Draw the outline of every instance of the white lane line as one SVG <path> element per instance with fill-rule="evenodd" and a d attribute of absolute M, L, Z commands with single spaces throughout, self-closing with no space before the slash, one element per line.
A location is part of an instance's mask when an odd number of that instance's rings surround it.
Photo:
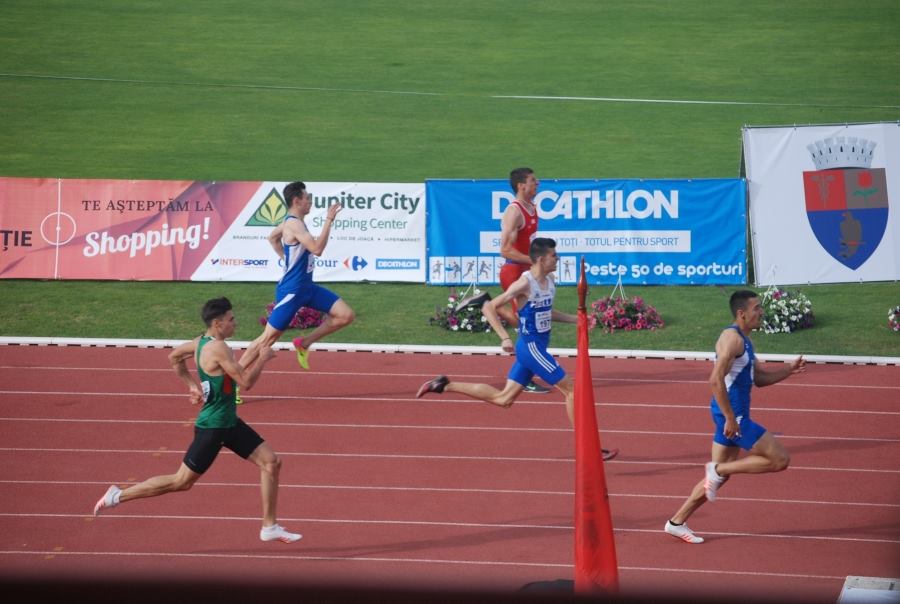
<path fill-rule="evenodd" d="M 554 96 L 550 95 L 493 95 L 489 98 L 504 99 L 562 101 L 581 101 L 619 103 L 634 103 L 710 105 L 767 106 L 776 107 L 780 106 L 789 107 L 838 107 L 842 105 L 829 105 L 798 103 L 715 100 L 669 99 L 652 99 L 617 97 Z M 894 105 L 869 106 L 865 105 L 853 105 L 846 107 L 861 108 L 896 108 L 900 106 Z"/>
<path fill-rule="evenodd" d="M 442 522 L 431 521 L 322 518 L 280 517 L 278 521 L 286 523 L 330 524 L 345 525 L 351 524 L 366 525 L 422 526 L 454 528 L 477 528 L 563 531 L 568 532 L 573 530 L 572 525 L 542 525 L 490 523 Z M 783 534 L 719 531 L 703 531 L 704 535 L 723 537 L 737 537 L 769 539 L 782 539 L 836 542 L 868 543 L 893 545 L 900 544 L 900 540 L 851 537 Z M 246 521 L 258 523 L 259 517 L 190 516 L 186 515 L 134 515 L 111 513 L 103 516 L 103 520 L 147 520 L 168 521 L 181 520 L 193 522 L 204 521 L 216 522 L 227 521 Z M 25 518 L 61 518 L 65 519 L 84 518 L 92 518 L 89 513 L 83 514 L 43 514 L 21 513 L 0 513 L 0 517 Z M 663 530 L 613 527 L 614 532 L 662 535 Z"/>
<path fill-rule="evenodd" d="M 383 459 L 403 459 L 445 461 L 509 462 L 544 463 L 562 463 L 569 464 L 574 462 L 574 458 L 549 458 L 527 457 L 447 455 L 376 453 L 297 452 L 279 450 L 278 455 L 302 457 L 317 457 Z M 179 449 L 172 450 L 100 449 L 70 448 L 22 448 L 0 447 L 0 453 L 51 453 L 68 454 L 75 453 L 98 454 L 164 454 L 183 455 L 183 451 Z M 875 473 L 898 474 L 900 470 L 890 469 L 813 467 L 791 465 L 790 470 L 866 473 Z M 663 466 L 676 466 L 686 468 L 698 468 L 698 463 L 654 461 L 631 461 L 618 457 L 614 463 L 618 465 L 642 465 L 654 467 Z M 226 449 L 223 454 L 234 454 Z"/>
<path fill-rule="evenodd" d="M 18 550 L 0 550 L 0 555 L 9 556 L 88 556 L 93 557 L 106 556 L 181 558 L 232 559 L 261 559 L 271 561 L 290 560 L 301 561 L 373 562 L 412 564 L 496 566 L 554 568 L 571 569 L 572 563 L 556 563 L 458 560 L 411 558 L 370 557 L 350 556 L 345 557 L 329 556 L 308 556 L 284 554 L 267 555 L 255 554 L 170 553 L 154 552 L 124 552 L 110 551 L 106 552 L 39 550 L 32 551 Z M 681 567 L 636 567 L 619 565 L 619 570 L 649 572 L 708 574 L 712 575 L 770 577 L 796 579 L 839 580 L 843 581 L 846 577 L 840 576 L 752 571 L 734 571 L 718 569 L 689 569 Z"/>
<path fill-rule="evenodd" d="M 282 483 L 278 486 L 284 489 L 309 490 L 327 490 L 423 492 L 504 495 L 530 495 L 558 497 L 574 497 L 574 491 L 561 491 L 522 489 L 499 489 L 402 486 L 299 484 Z M 900 503 L 885 503 L 846 501 L 804 500 L 772 498 L 757 498 L 722 496 L 721 501 L 750 503 L 851 506 L 881 508 L 900 508 Z M 132 484 L 132 481 L 101 481 L 19 480 L 0 480 L 0 484 L 18 485 L 97 486 L 107 486 L 111 484 Z M 684 493 L 675 495 L 631 493 L 620 493 L 611 491 L 608 496 L 626 498 L 684 500 Z M 198 482 L 196 486 L 227 488 L 243 488 L 258 489 L 260 483 L 208 482 Z"/>
<path fill-rule="evenodd" d="M 212 82 L 200 82 L 169 80 L 153 80 L 88 76 L 20 73 L 7 72 L 0 73 L 0 77 L 60 81 L 95 82 L 121 84 L 135 84 L 151 86 L 184 86 L 202 88 L 242 89 L 302 92 L 330 92 L 360 94 L 378 94 L 453 97 L 486 98 L 500 100 L 576 101 L 615 103 L 644 103 L 680 105 L 687 104 L 738 106 L 799 107 L 816 108 L 820 107 L 847 108 L 883 108 L 892 109 L 900 107 L 900 105 L 870 105 L 779 102 L 681 99 L 651 99 L 616 97 L 555 96 L 543 95 L 497 95 L 443 92 L 322 87 Z"/>
<path fill-rule="evenodd" d="M 866 385 L 795 382 L 781 382 L 772 386 L 778 388 L 794 387 L 805 388 L 830 388 L 862 390 L 900 390 L 900 382 L 896 385 Z M 670 379 L 625 377 L 604 377 L 592 376 L 592 382 L 687 384 L 708 386 L 708 379 Z M 27 366 L 0 365 L 0 370 L 74 371 L 96 372 L 96 367 L 37 366 L 33 365 Z M 384 377 L 384 372 L 334 371 L 326 371 L 312 370 L 304 373 L 311 376 L 368 377 Z M 157 368 L 104 368 L 104 372 L 153 372 L 171 374 L 171 369 Z M 494 373 L 480 374 L 458 373 L 453 375 L 458 379 L 497 379 L 498 375 Z M 435 373 L 410 373 L 392 372 L 390 376 L 416 378 L 416 379 L 433 377 Z M 266 369 L 266 375 L 283 375 L 296 376 L 298 371 Z"/>
<path fill-rule="evenodd" d="M 457 405 L 465 404 L 478 406 L 485 405 L 480 401 L 469 398 L 452 398 L 446 397 L 421 399 L 396 396 L 346 396 L 273 394 L 254 393 L 245 397 L 249 401 L 267 399 L 302 401 L 332 401 L 382 403 L 412 403 L 416 405 L 450 404 Z M 118 396 L 130 398 L 149 397 L 187 398 L 186 393 L 148 392 L 80 392 L 60 390 L 0 390 L 0 395 L 19 396 Z M 858 409 L 806 409 L 794 407 L 768 407 L 754 404 L 753 411 L 765 411 L 795 413 L 840 413 L 870 415 L 900 415 L 900 411 L 870 411 Z M 709 404 L 695 405 L 659 403 L 631 403 L 597 402 L 598 407 L 646 408 L 651 409 L 684 409 L 702 411 L 709 411 Z M 528 406 L 533 405 L 554 407 L 563 405 L 564 401 L 518 399 L 515 404 Z"/>
<path fill-rule="evenodd" d="M 247 400 L 288 400 L 309 402 L 326 401 L 411 403 L 418 406 L 439 404 L 468 405 L 483 406 L 483 402 L 469 398 L 454 398 L 446 397 L 421 399 L 402 397 L 307 395 L 254 395 L 247 395 Z M 138 398 L 143 397 L 187 398 L 186 393 L 123 392 L 42 391 L 25 390 L 0 390 L 0 395 L 17 396 L 65 396 Z M 853 408 L 845 409 L 833 409 L 786 407 L 774 407 L 754 404 L 753 411 L 827 414 L 900 415 L 900 411 L 862 410 Z M 598 402 L 595 406 L 602 407 L 671 409 L 678 409 L 708 411 L 709 404 L 628 403 L 623 402 Z M 519 406 L 562 406 L 564 401 L 554 400 L 536 400 L 520 399 L 514 403 Z M 844 400 L 841 404 L 852 402 Z"/>
<path fill-rule="evenodd" d="M 254 426 L 327 429 L 374 430 L 414 430 L 447 431 L 522 432 L 531 433 L 571 433 L 571 428 L 556 428 L 454 425 L 379 424 L 275 421 L 277 422 L 254 421 Z M 182 425 L 193 421 L 192 419 L 178 420 L 147 420 L 56 418 L 37 417 L 33 418 L 13 417 L 0 417 L 0 422 L 18 422 L 92 424 L 117 424 Z M 779 438 L 787 440 L 812 440 L 823 441 L 900 443 L 900 438 L 846 437 L 815 435 L 796 435 L 778 434 Z M 709 431 L 699 432 L 605 429 L 602 434 L 709 437 Z"/>

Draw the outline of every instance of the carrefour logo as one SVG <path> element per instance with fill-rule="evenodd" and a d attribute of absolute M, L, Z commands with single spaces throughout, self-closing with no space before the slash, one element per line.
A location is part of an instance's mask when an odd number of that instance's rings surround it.
<path fill-rule="evenodd" d="M 354 271 L 358 271 L 363 269 L 368 265 L 367 261 L 363 258 L 358 256 L 353 256 L 352 258 L 348 258 L 343 261 L 345 267 Z"/>
<path fill-rule="evenodd" d="M 380 258 L 376 260 L 376 269 L 381 270 L 414 270 L 419 269 L 420 263 L 419 259 L 397 258 Z"/>

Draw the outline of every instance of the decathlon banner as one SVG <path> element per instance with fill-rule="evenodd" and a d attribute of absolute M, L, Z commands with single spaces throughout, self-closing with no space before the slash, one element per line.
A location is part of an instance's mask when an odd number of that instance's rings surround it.
<path fill-rule="evenodd" d="M 234 182 L 146 181 L 0 178 L 0 236 L 3 240 L 3 254 L 0 258 L 0 278 L 240 281 L 275 281 L 282 275 L 278 257 L 266 238 L 287 213 L 280 194 L 286 182 Z M 354 281 L 369 280 L 422 282 L 424 278 L 424 186 L 420 184 L 342 183 L 311 183 L 306 183 L 313 197 L 313 207 L 305 222 L 313 236 L 321 230 L 327 206 L 338 202 L 344 206 L 333 226 L 328 247 L 316 263 L 315 278 L 322 281 Z"/>
<path fill-rule="evenodd" d="M 743 132 L 743 157 L 750 194 L 750 209 L 756 282 L 760 285 L 773 285 L 900 280 L 900 219 L 889 208 L 900 201 L 900 122 L 885 123 L 776 127 L 744 127 Z"/>
<path fill-rule="evenodd" d="M 574 285 L 578 277 L 579 259 L 584 255 L 589 284 L 615 284 L 620 278 L 623 284 L 746 284 L 746 239 L 745 182 L 741 179 L 693 180 L 542 180 L 535 200 L 539 215 L 538 236 L 555 238 L 560 259 L 557 271 L 557 282 Z M 504 209 L 514 197 L 506 180 L 426 180 L 429 284 L 498 284 L 499 270 L 505 260 L 500 256 L 500 222 Z"/>

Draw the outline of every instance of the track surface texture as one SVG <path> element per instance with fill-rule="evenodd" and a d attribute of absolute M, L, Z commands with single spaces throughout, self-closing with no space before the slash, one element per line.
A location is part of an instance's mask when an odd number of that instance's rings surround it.
<path fill-rule="evenodd" d="M 204 581 L 225 588 L 224 602 L 252 586 L 260 595 L 268 588 L 353 590 L 358 602 L 378 590 L 451 595 L 488 594 L 502 600 L 534 582 L 570 583 L 573 575 L 574 443 L 560 394 L 524 394 L 507 410 L 448 393 L 415 399 L 416 387 L 436 374 L 501 386 L 511 359 L 504 356 L 312 351 L 310 371 L 301 371 L 290 353 L 280 351 L 237 412 L 274 447 L 283 461 L 278 509 L 279 523 L 305 536 L 296 544 L 260 541 L 259 470 L 226 449 L 191 491 L 124 503 L 94 519 L 91 508 L 110 484 L 126 485 L 176 470 L 190 441 L 196 412 L 167 362 L 167 349 L 55 346 L 0 346 L 0 578 L 49 591 L 56 582 L 90 585 L 109 596 L 121 595 L 115 586 L 137 581 L 169 588 Z M 623 598 L 835 602 L 847 576 L 893 577 L 900 568 L 900 369 L 891 366 L 810 364 L 806 373 L 753 393 L 754 418 L 780 437 L 792 455 L 791 467 L 782 473 L 733 477 L 715 502 L 704 505 L 688 523 L 707 542 L 689 546 L 661 530 L 701 476 L 710 451 L 709 361 L 591 359 L 602 446 L 622 451 L 606 468 Z M 575 358 L 560 361 L 573 374 Z"/>

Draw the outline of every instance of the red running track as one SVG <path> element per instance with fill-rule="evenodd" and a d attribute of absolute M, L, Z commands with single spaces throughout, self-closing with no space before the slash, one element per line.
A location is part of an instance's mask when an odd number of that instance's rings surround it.
<path fill-rule="evenodd" d="M 257 470 L 226 450 L 192 491 L 125 503 L 95 520 L 91 506 L 111 483 L 126 484 L 175 471 L 191 439 L 194 413 L 162 349 L 0 346 L 0 577 L 86 578 L 100 582 L 132 578 L 239 580 L 442 590 L 470 589 L 510 594 L 529 582 L 572 578 L 574 446 L 560 395 L 523 395 L 509 410 L 451 395 L 413 398 L 419 384 L 436 374 L 501 385 L 510 359 L 500 356 L 313 352 L 311 372 L 300 371 L 289 353 L 280 352 L 238 411 L 283 457 L 278 520 L 305 537 L 294 545 L 258 541 L 260 507 Z M 689 522 L 708 542 L 690 546 L 663 533 L 661 529 L 699 479 L 711 445 L 706 361 L 592 359 L 602 445 L 621 449 L 620 457 L 606 466 L 623 596 L 665 595 L 835 602 L 847 576 L 897 577 L 900 559 L 900 369 L 894 366 L 810 365 L 806 374 L 754 393 L 754 417 L 781 437 L 792 454 L 792 468 L 779 474 L 735 477 L 716 502 L 702 507 Z M 573 372 L 574 358 L 560 362 Z"/>

